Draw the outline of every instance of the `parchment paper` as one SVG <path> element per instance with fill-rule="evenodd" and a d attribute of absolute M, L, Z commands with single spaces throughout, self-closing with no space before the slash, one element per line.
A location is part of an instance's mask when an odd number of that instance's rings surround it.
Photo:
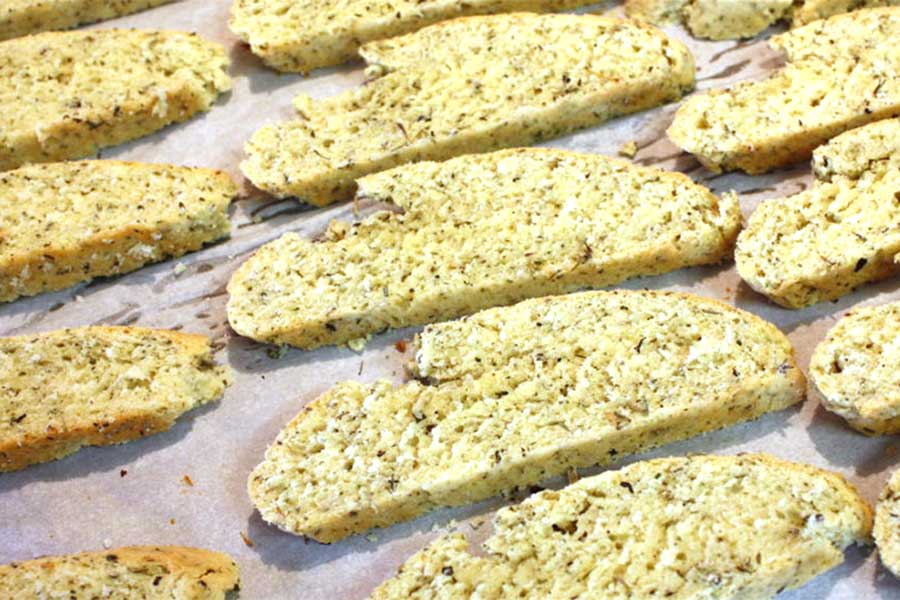
<path fill-rule="evenodd" d="M 306 404 L 339 380 L 402 379 L 405 357 L 394 344 L 416 333 L 411 329 L 376 336 L 361 354 L 342 347 L 308 352 L 291 350 L 279 358 L 270 357 L 266 347 L 238 337 L 227 327 L 225 285 L 233 270 L 257 247 L 289 230 L 315 236 L 333 218 L 353 218 L 349 205 L 313 210 L 294 201 L 267 200 L 245 185 L 245 199 L 232 206 L 233 237 L 189 256 L 117 277 L 0 306 L 0 335 L 10 335 L 92 324 L 133 324 L 203 333 L 215 339 L 218 359 L 232 364 L 237 379 L 220 402 L 182 417 L 171 431 L 120 446 L 85 449 L 67 459 L 0 476 L 0 562 L 130 544 L 184 544 L 226 551 L 239 562 L 242 573 L 241 598 L 361 599 L 414 552 L 448 529 L 459 529 L 476 541 L 489 535 L 492 512 L 514 499 L 495 498 L 474 506 L 438 511 L 418 520 L 327 546 L 295 537 L 266 525 L 255 512 L 245 490 L 247 476 L 283 425 Z M 242 182 L 238 166 L 244 141 L 262 124 L 291 118 L 290 100 L 301 91 L 321 98 L 361 83 L 361 63 L 317 72 L 308 78 L 277 74 L 264 68 L 226 28 L 230 0 L 186 0 L 97 26 L 192 30 L 226 45 L 233 63 L 234 90 L 205 115 L 130 144 L 102 152 L 103 157 L 222 168 Z M 865 438 L 810 400 L 800 407 L 618 462 L 618 466 L 643 458 L 690 453 L 728 453 L 760 451 L 838 471 L 848 477 L 873 503 L 890 472 L 899 462 L 893 437 Z M 623 143 L 633 140 L 641 147 L 635 162 L 686 172 L 718 193 L 737 189 L 746 217 L 761 199 L 797 193 L 811 181 L 807 164 L 765 176 L 712 176 L 662 135 L 676 106 L 672 105 L 611 122 L 545 145 L 614 155 Z M 684 290 L 728 301 L 775 323 L 790 336 L 805 370 L 812 350 L 839 316 L 857 304 L 878 304 L 900 298 L 900 281 L 872 285 L 842 300 L 794 312 L 776 307 L 741 283 L 733 266 L 688 269 L 661 277 L 633 280 L 622 287 Z M 677 26 L 668 31 L 688 43 L 697 58 L 699 90 L 759 77 L 782 63 L 762 40 L 714 43 L 692 40 Z M 783 598 L 900 598 L 900 584 L 880 565 L 873 549 L 850 549 L 845 564 Z M 592 8 L 622 12 L 612 1 Z M 179 261 L 187 268 L 178 275 L 174 268 Z"/>

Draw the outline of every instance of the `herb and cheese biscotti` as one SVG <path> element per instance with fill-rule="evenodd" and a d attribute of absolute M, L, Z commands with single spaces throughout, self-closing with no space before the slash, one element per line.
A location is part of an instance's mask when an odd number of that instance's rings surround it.
<path fill-rule="evenodd" d="M 735 256 L 739 274 L 750 286 L 782 306 L 798 308 L 845 295 L 861 284 L 889 277 L 900 271 L 900 204 L 897 197 L 900 188 L 900 120 L 893 119 L 867 125 L 845 133 L 815 151 L 813 163 L 817 179 L 810 189 L 790 197 L 765 201 L 760 204 L 739 236 Z"/>
<path fill-rule="evenodd" d="M 590 4 L 590 0 L 404 0 L 391 2 L 363 0 L 234 0 L 230 29 L 251 46 L 251 50 L 269 66 L 282 71 L 306 73 L 315 68 L 338 64 L 357 57 L 360 44 L 408 33 L 436 22 L 462 16 L 520 11 L 553 12 Z"/>
<path fill-rule="evenodd" d="M 226 554 L 197 548 L 170 546 L 133 546 L 102 551 L 39 558 L 0 566 L 0 597 L 25 599 L 36 598 L 64 598 L 68 600 L 92 600 L 102 598 L 160 600 L 224 600 L 227 593 L 238 588 L 239 572 L 236 563 Z"/>
<path fill-rule="evenodd" d="M 236 332 L 257 340 L 313 348 L 325 344 L 340 344 L 390 328 L 439 321 L 531 297 L 614 284 L 632 276 L 656 274 L 687 266 L 720 262 L 730 256 L 740 225 L 739 207 L 732 195 L 719 198 L 681 174 L 640 167 L 604 156 L 545 149 L 517 149 L 461 157 L 442 163 L 420 162 L 362 178 L 358 195 L 392 203 L 403 211 L 381 211 L 354 225 L 334 221 L 323 240 L 310 241 L 292 233 L 264 246 L 235 272 L 229 284 L 228 318 Z"/>
<path fill-rule="evenodd" d="M 900 0 L 625 0 L 625 10 L 629 17 L 659 25 L 671 23 L 683 22 L 695 37 L 716 40 L 747 38 L 755 36 L 771 25 L 782 20 L 790 20 L 793 26 L 801 26 L 816 20 L 859 9 L 900 5 Z"/>
<path fill-rule="evenodd" d="M 408 560 L 396 577 L 382 584 L 371 596 L 375 600 L 480 598 L 485 600 L 563 598 L 620 598 L 725 599 L 770 598 L 784 590 L 795 588 L 844 561 L 843 551 L 853 544 L 869 544 L 872 525 L 871 510 L 852 485 L 837 474 L 759 454 L 736 456 L 697 456 L 646 461 L 582 480 L 559 491 L 543 491 L 514 506 L 501 509 L 495 517 L 493 534 L 483 543 L 484 553 L 472 554 L 462 533 L 442 537 Z"/>
<path fill-rule="evenodd" d="M 128 327 L 87 327 L 0 339 L 0 472 L 20 469 L 32 464 L 54 460 L 71 454 L 84 446 L 115 444 L 167 430 L 182 413 L 221 397 L 231 378 L 230 370 L 214 362 L 208 339 L 203 336 L 170 331 Z"/>
<path fill-rule="evenodd" d="M 210 107 L 220 93 L 230 89 L 231 82 L 226 72 L 228 61 L 222 46 L 188 33 L 127 30 L 100 30 L 94 31 L 51 32 L 0 42 L 0 103 L 4 108 L 0 115 L 0 170 L 8 170 L 27 163 L 48 162 L 90 156 L 102 148 L 146 135 L 172 123 L 183 121 Z"/>
<path fill-rule="evenodd" d="M 900 577 L 900 470 L 896 470 L 881 494 L 876 507 L 874 531 L 875 542 L 878 548 L 881 561 L 895 576 Z"/>
<path fill-rule="evenodd" d="M 415 362 L 410 368 L 418 380 L 395 387 L 385 380 L 374 384 L 341 383 L 311 403 L 279 434 L 249 478 L 249 493 L 264 520 L 290 532 L 330 543 L 357 532 L 406 520 L 438 507 L 470 503 L 580 467 L 611 462 L 618 457 L 758 417 L 802 401 L 805 383 L 787 338 L 773 326 L 752 315 L 719 302 L 685 294 L 623 291 L 582 293 L 529 300 L 514 306 L 490 309 L 458 321 L 427 326 L 416 340 Z"/>
<path fill-rule="evenodd" d="M 43 31 L 68 29 L 80 25 L 122 16 L 165 4 L 175 0 L 4 0 L 0 6 L 0 41 Z"/>
<path fill-rule="evenodd" d="M 891 303 L 881 306 L 855 309 L 840 319 L 814 351 L 810 365 L 811 390 L 816 393 L 824 407 L 846 419 L 851 426 L 865 434 L 900 434 L 900 362 L 900 303 Z"/>
<path fill-rule="evenodd" d="M 694 155 L 705 166 L 715 172 L 740 169 L 754 175 L 808 158 L 814 148 L 842 132 L 864 124 L 900 114 L 900 46 L 893 42 L 900 38 L 900 7 L 862 10 L 818 21 L 773 38 L 770 45 L 786 54 L 787 65 L 762 81 L 740 83 L 727 90 L 715 90 L 694 96 L 682 103 L 667 133 L 675 144 Z"/>
<path fill-rule="evenodd" d="M 647 25 L 592 15 L 540 15 L 519 13 L 515 14 L 461 18 L 431 26 L 405 36 L 364 45 L 361 52 L 375 78 L 364 86 L 320 101 L 302 95 L 295 101 L 299 119 L 259 129 L 247 144 L 242 171 L 258 187 L 279 197 L 295 196 L 319 206 L 351 198 L 358 177 L 408 162 L 445 159 L 457 155 L 529 144 L 680 98 L 694 84 L 694 61 L 685 46 Z"/>
<path fill-rule="evenodd" d="M 129 272 L 146 264 L 181 255 L 229 234 L 228 207 L 238 188 L 226 173 L 206 169 L 100 160 L 31 165 L 0 174 L 0 301 L 61 289 L 92 278 Z"/>

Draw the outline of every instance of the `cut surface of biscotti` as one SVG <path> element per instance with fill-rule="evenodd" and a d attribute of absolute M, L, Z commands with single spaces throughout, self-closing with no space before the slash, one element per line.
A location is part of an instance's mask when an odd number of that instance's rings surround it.
<path fill-rule="evenodd" d="M 86 327 L 0 339 L 0 471 L 9 471 L 67 456 L 84 446 L 114 444 L 167 430 L 182 413 L 219 398 L 231 380 L 230 370 L 214 362 L 208 338 L 179 332 L 129 327 Z"/>
<path fill-rule="evenodd" d="M 80 25 L 122 16 L 165 4 L 176 0 L 4 0 L 0 6 L 0 41 L 43 31 L 69 29 Z"/>
<path fill-rule="evenodd" d="M 510 598 L 625 598 L 724 599 L 771 598 L 783 590 L 795 588 L 844 561 L 843 550 L 854 544 L 869 544 L 872 526 L 871 510 L 855 488 L 840 475 L 760 454 L 735 456 L 694 456 L 644 461 L 580 481 L 558 491 L 544 491 L 496 513 L 493 533 L 484 544 L 484 556 L 473 555 L 463 534 L 442 537 L 411 558 L 394 578 L 381 585 L 371 597 L 375 600 L 480 598 L 491 600 Z"/>
<path fill-rule="evenodd" d="M 0 174 L 0 302 L 63 288 L 97 277 L 126 273 L 147 264 L 182 255 L 229 234 L 228 207 L 238 188 L 226 173 L 207 169 L 98 160 L 31 165 Z"/>
<path fill-rule="evenodd" d="M 271 67 L 283 71 L 305 73 L 316 68 L 337 64 L 356 58 L 361 44 L 412 32 L 435 22 L 464 16 L 522 11 L 538 12 L 555 12 L 590 4 L 592 0 L 471 0 L 464 2 L 457 0 L 409 0 L 372 2 L 368 0 L 234 0 L 229 28 L 250 45 L 252 51 Z"/>
<path fill-rule="evenodd" d="M 8 170 L 28 163 L 47 162 L 84 157 L 94 154 L 101 148 L 141 137 L 172 123 L 183 121 L 210 107 L 218 95 L 230 88 L 231 83 L 226 71 L 228 61 L 223 47 L 190 33 L 126 30 L 97 30 L 93 31 L 49 32 L 0 42 L 0 104 L 5 108 L 0 115 L 0 170 Z"/>
<path fill-rule="evenodd" d="M 249 494 L 264 519 L 287 531 L 325 542 L 412 518 L 434 508 L 474 502 L 519 487 L 531 485 L 574 468 L 610 462 L 621 456 L 754 418 L 801 401 L 805 384 L 786 336 L 765 321 L 717 301 L 684 294 L 622 291 L 582 293 L 530 300 L 510 307 L 489 309 L 462 320 L 429 326 L 417 337 L 415 359 L 411 369 L 417 380 L 404 385 L 341 383 L 311 403 L 285 427 L 249 478 Z"/>
<path fill-rule="evenodd" d="M 900 470 L 896 470 L 893 474 L 879 498 L 876 508 L 875 516 L 874 537 L 882 563 L 896 576 L 900 578 Z"/>
<path fill-rule="evenodd" d="M 739 274 L 750 286 L 782 306 L 798 308 L 843 296 L 862 284 L 891 276 L 900 271 L 900 206 L 897 195 L 900 191 L 900 154 L 890 150 L 900 144 L 900 120 L 893 120 L 868 125 L 848 132 L 816 150 L 814 165 L 818 178 L 810 189 L 790 197 L 765 201 L 760 204 L 739 236 L 735 256 Z"/>
<path fill-rule="evenodd" d="M 262 128 L 248 141 L 242 171 L 256 186 L 279 197 L 295 196 L 319 206 L 351 198 L 358 177 L 408 162 L 445 159 L 457 155 L 529 144 L 680 98 L 694 83 L 694 63 L 686 47 L 650 26 L 593 15 L 542 15 L 520 13 L 456 19 L 421 29 L 415 33 L 365 45 L 361 52 L 374 78 L 364 86 L 320 101 L 302 95 L 295 101 L 299 119 Z"/>
<path fill-rule="evenodd" d="M 263 247 L 236 271 L 229 284 L 228 319 L 238 333 L 259 340 L 308 348 L 347 342 L 385 329 L 439 321 L 536 296 L 615 284 L 629 277 L 661 273 L 686 266 L 719 262 L 729 257 L 740 226 L 740 210 L 733 195 L 720 199 L 683 175 L 642 167 L 602 156 L 544 149 L 511 149 L 488 154 L 468 155 L 440 163 L 422 161 L 360 179 L 359 195 L 393 203 L 401 212 L 381 211 L 357 224 L 334 222 L 323 240 L 310 241 L 291 233 Z"/>
<path fill-rule="evenodd" d="M 694 37 L 716 40 L 747 38 L 752 37 L 789 15 L 794 4 L 793 0 L 626 0 L 625 9 L 628 16 L 655 24 L 663 24 L 683 22 Z"/>
<path fill-rule="evenodd" d="M 805 25 L 819 19 L 824 19 L 835 15 L 866 8 L 870 8 L 900 5 L 900 0 L 804 0 L 796 4 L 792 14 L 792 26 L 799 26 Z"/>
<path fill-rule="evenodd" d="M 810 363 L 810 377 L 813 388 L 824 407 L 846 419 L 855 429 L 868 434 L 900 434 L 900 370 L 896 369 L 900 361 L 900 302 L 880 306 L 855 309 L 840 320 L 828 333 L 825 340 L 816 347 Z"/>
<path fill-rule="evenodd" d="M 706 92 L 687 99 L 678 110 L 667 134 L 675 144 L 695 155 L 702 164 L 715 172 L 738 169 L 755 174 L 807 159 L 817 146 L 846 130 L 900 114 L 900 48 L 893 42 L 900 38 L 900 7 L 861 10 L 819 21 L 772 38 L 771 46 L 786 53 L 787 65 L 762 81 L 740 83 L 729 89 Z"/>
<path fill-rule="evenodd" d="M 100 598 L 115 600 L 224 600 L 227 593 L 238 588 L 239 582 L 238 566 L 228 555 L 204 549 L 174 546 L 135 546 L 60 556 L 49 556 L 0 566 L 0 596 L 7 598 L 65 598 L 69 600 L 92 600 Z"/>

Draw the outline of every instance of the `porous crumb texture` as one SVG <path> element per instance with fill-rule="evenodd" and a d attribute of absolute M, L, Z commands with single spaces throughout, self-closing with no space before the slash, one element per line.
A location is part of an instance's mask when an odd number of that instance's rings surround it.
<path fill-rule="evenodd" d="M 215 365 L 207 337 L 170 331 L 125 327 L 86 327 L 18 337 L 0 338 L 0 471 L 11 471 L 71 454 L 83 446 L 115 444 L 169 429 L 181 413 L 220 397 L 231 380 L 231 372 L 227 367 Z"/>
<path fill-rule="evenodd" d="M 4 0 L 0 7 L 0 41 L 43 31 L 68 29 L 80 25 L 122 16 L 165 4 L 175 0 Z"/>
<path fill-rule="evenodd" d="M 100 148 L 124 142 L 150 133 L 172 123 L 183 121 L 210 107 L 220 93 L 230 89 L 231 82 L 226 72 L 228 61 L 222 46 L 188 33 L 127 30 L 99 30 L 43 33 L 0 43 L 0 104 L 5 108 L 0 115 L 0 170 L 8 170 L 25 164 L 78 158 L 95 154 Z"/>
<path fill-rule="evenodd" d="M 100 598 L 115 600 L 225 600 L 227 592 L 238 589 L 239 575 L 237 564 L 226 554 L 197 548 L 170 546 L 136 546 L 119 548 L 101 552 L 88 552 L 63 556 L 46 557 L 0 566 L 0 595 L 6 598 L 64 598 L 68 600 L 92 600 Z"/>
<path fill-rule="evenodd" d="M 396 387 L 384 381 L 368 385 L 352 382 L 339 384 L 311 403 L 283 430 L 249 478 L 249 493 L 264 520 L 290 532 L 330 543 L 351 534 L 409 519 L 437 507 L 470 503 L 580 467 L 610 462 L 624 455 L 719 428 L 792 405 L 802 399 L 805 383 L 786 337 L 771 324 L 722 303 L 685 294 L 619 291 L 591 292 L 530 300 L 514 306 L 487 310 L 462 320 L 429 326 L 418 336 L 412 373 L 419 379 Z"/>
<path fill-rule="evenodd" d="M 0 174 L 0 301 L 61 289 L 95 277 L 125 273 L 145 265 L 201 248 L 204 244 L 229 235 L 228 207 L 238 188 L 226 173 L 207 169 L 98 160 L 91 161 L 31 165 Z"/>
<path fill-rule="evenodd" d="M 793 26 L 801 26 L 816 20 L 860 9 L 900 5 L 900 0 L 674 0 L 626 0 L 625 5 L 626 14 L 632 18 L 659 25 L 675 23 L 684 23 L 694 37 L 717 40 L 749 38 L 758 34 L 774 23 L 784 20 L 790 20 Z"/>
<path fill-rule="evenodd" d="M 462 534 L 442 537 L 406 562 L 396 577 L 383 584 L 370 596 L 373 600 L 482 598 L 486 599 L 529 598 L 671 598 L 764 599 L 800 585 L 844 561 L 843 550 L 853 544 L 869 543 L 872 522 L 871 511 L 855 488 L 838 475 L 811 467 L 782 461 L 766 455 L 697 456 L 646 461 L 580 481 L 561 490 L 540 492 L 518 505 L 502 509 L 495 518 L 493 535 L 484 543 L 485 556 L 472 555 Z"/>
<path fill-rule="evenodd" d="M 457 155 L 528 144 L 677 99 L 694 85 L 694 62 L 686 47 L 650 26 L 593 15 L 541 15 L 520 13 L 455 19 L 403 36 L 365 45 L 361 51 L 373 79 L 364 86 L 320 101 L 302 95 L 294 102 L 300 118 L 259 129 L 248 142 L 242 171 L 255 185 L 279 197 L 295 196 L 319 206 L 351 198 L 358 177 L 408 162 L 445 159 Z"/>
<path fill-rule="evenodd" d="M 358 57 L 359 46 L 364 43 L 408 33 L 436 22 L 462 16 L 520 11 L 541 12 L 555 12 L 590 4 L 591 0 L 472 0 L 465 2 L 453 0 L 248 0 L 234 0 L 230 29 L 251 46 L 251 50 L 269 66 L 282 71 L 305 73 L 316 68 L 338 64 Z"/>
<path fill-rule="evenodd" d="M 602 156 L 543 149 L 513 149 L 482 155 L 466 155 L 443 163 L 423 162 L 400 167 L 361 179 L 359 195 L 393 203 L 402 211 L 381 211 L 355 225 L 334 221 L 324 239 L 312 242 L 291 233 L 265 246 L 239 268 L 229 283 L 228 319 L 236 332 L 254 339 L 308 348 L 346 342 L 389 328 L 438 321 L 537 296 L 614 284 L 632 276 L 660 273 L 685 266 L 718 262 L 729 257 L 741 223 L 737 200 L 729 194 L 720 199 L 683 175 L 634 166 L 627 162 Z"/>
<path fill-rule="evenodd" d="M 882 562 L 895 576 L 900 577 L 900 470 L 896 470 L 893 474 L 881 495 L 876 507 L 874 533 L 875 542 Z"/>
<path fill-rule="evenodd" d="M 667 133 L 675 144 L 695 155 L 702 164 L 714 172 L 738 169 L 755 174 L 807 159 L 815 148 L 843 131 L 875 121 L 900 114 L 900 48 L 894 41 L 900 38 L 900 7 L 862 10 L 818 21 L 772 38 L 770 45 L 786 54 L 787 64 L 762 81 L 740 83 L 726 90 L 714 90 L 689 98 L 679 109 Z"/>
<path fill-rule="evenodd" d="M 892 151 L 900 137 L 900 119 L 865 126 L 846 133 L 816 151 L 814 163 L 818 178 L 810 189 L 790 197 L 769 200 L 760 204 L 739 236 L 735 256 L 739 275 L 753 288 L 784 307 L 799 308 L 848 294 L 860 285 L 895 275 L 900 269 L 900 154 Z"/>
<path fill-rule="evenodd" d="M 829 332 L 825 340 L 816 347 L 810 363 L 810 379 L 824 407 L 846 419 L 855 429 L 867 434 L 900 434 L 900 372 L 897 368 L 900 357 L 900 303 L 890 303 L 882 306 L 856 309 L 841 319 Z"/>

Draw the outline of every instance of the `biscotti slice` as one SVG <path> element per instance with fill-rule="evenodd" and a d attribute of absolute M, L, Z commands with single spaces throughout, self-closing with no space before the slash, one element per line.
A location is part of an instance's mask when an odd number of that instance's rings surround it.
<path fill-rule="evenodd" d="M 825 340 L 816 347 L 810 363 L 811 387 L 824 407 L 846 419 L 851 426 L 865 434 L 900 434 L 900 373 L 896 367 L 900 362 L 900 302 L 875 307 L 855 309 L 840 320 L 829 332 Z"/>
<path fill-rule="evenodd" d="M 466 155 L 443 163 L 423 162 L 400 167 L 361 179 L 359 195 L 394 203 L 401 211 L 381 211 L 355 225 L 335 221 L 323 240 L 310 241 L 291 233 L 265 246 L 236 271 L 229 284 L 228 318 L 235 331 L 253 339 L 308 348 L 346 342 L 387 329 L 442 320 L 536 296 L 614 284 L 633 276 L 661 273 L 685 266 L 718 262 L 729 257 L 741 223 L 737 200 L 729 194 L 720 199 L 683 175 L 645 168 L 602 156 L 545 149 L 515 149 L 480 155 Z"/>
<path fill-rule="evenodd" d="M 647 25 L 592 15 L 540 15 L 519 13 L 515 14 L 462 18 L 427 27 L 413 34 L 365 45 L 361 51 L 374 78 L 364 86 L 320 101 L 302 95 L 296 102 L 299 119 L 259 129 L 247 144 L 242 171 L 258 187 L 279 197 L 295 196 L 319 206 L 351 198 L 358 177 L 408 162 L 446 159 L 460 154 L 488 151 L 535 142 L 680 98 L 694 84 L 694 61 L 685 46 Z"/>
<path fill-rule="evenodd" d="M 62 598 L 69 600 L 92 600 L 102 598 L 117 600 L 135 599 L 156 600 L 224 600 L 226 593 L 239 589 L 239 572 L 236 564 L 227 554 L 196 548 L 172 546 L 135 546 L 111 549 L 104 551 L 40 558 L 0 566 L 0 597 L 21 599 Z"/>
<path fill-rule="evenodd" d="M 900 0 L 804 0 L 796 4 L 792 14 L 792 26 L 802 26 L 817 20 L 827 18 L 839 14 L 861 9 L 900 5 Z"/>
<path fill-rule="evenodd" d="M 72 454 L 83 446 L 115 444 L 167 430 L 182 413 L 219 398 L 231 379 L 230 369 L 215 364 L 207 337 L 170 331 L 127 327 L 86 327 L 0 339 L 0 471 L 12 471 Z"/>
<path fill-rule="evenodd" d="M 712 90 L 684 101 L 667 133 L 675 144 L 695 155 L 700 162 L 712 171 L 741 169 L 754 175 L 808 158 L 815 147 L 844 131 L 874 121 L 900 114 L 900 47 L 894 42 L 900 38 L 900 7 L 862 10 L 816 22 L 772 38 L 771 45 L 786 54 L 788 64 L 763 81 L 740 83 L 727 90 Z"/>
<path fill-rule="evenodd" d="M 174 0 L 69 0 L 4 0 L 0 7 L 0 41 L 43 31 L 68 29 L 81 25 L 126 15 L 168 3 Z"/>
<path fill-rule="evenodd" d="M 694 37 L 716 40 L 747 38 L 755 36 L 771 25 L 790 15 L 795 2 L 790 0 L 626 0 L 625 9 L 628 16 L 655 24 L 683 22 Z"/>
<path fill-rule="evenodd" d="M 0 42 L 0 104 L 5 108 L 0 114 L 0 170 L 12 169 L 27 163 L 48 162 L 90 156 L 102 148 L 144 136 L 172 123 L 183 121 L 210 107 L 220 93 L 230 89 L 231 82 L 226 72 L 228 61 L 223 47 L 192 34 L 172 32 L 125 30 L 99 30 L 93 31 L 51 32 Z"/>
<path fill-rule="evenodd" d="M 785 335 L 763 320 L 719 302 L 685 294 L 623 291 L 582 293 L 529 300 L 513 306 L 486 310 L 463 320 L 428 326 L 416 339 L 415 363 L 409 367 L 417 380 L 397 387 L 383 380 L 374 384 L 341 383 L 310 403 L 281 433 L 249 478 L 249 494 L 264 520 L 290 532 L 330 543 L 348 535 L 410 519 L 434 508 L 470 503 L 580 467 L 610 462 L 621 456 L 741 422 L 797 403 L 804 397 L 804 380 Z"/>
<path fill-rule="evenodd" d="M 875 542 L 878 548 L 882 563 L 896 576 L 900 578 L 900 470 L 896 470 L 893 474 L 885 488 L 882 492 L 876 507 L 874 533 Z"/>
<path fill-rule="evenodd" d="M 229 234 L 228 207 L 238 188 L 227 174 L 209 169 L 97 160 L 31 165 L 0 174 L 0 301 L 61 289 L 95 277 L 125 273 L 150 263 L 182 255 Z"/>
<path fill-rule="evenodd" d="M 871 510 L 855 488 L 838 474 L 760 454 L 735 456 L 693 456 L 646 461 L 582 480 L 559 491 L 543 491 L 519 504 L 500 510 L 494 520 L 494 531 L 484 544 L 484 556 L 473 555 L 463 534 L 442 537 L 410 559 L 394 578 L 381 585 L 370 597 L 376 600 L 481 598 L 485 600 L 563 598 L 618 598 L 727 599 L 770 598 L 787 589 L 795 588 L 844 561 L 843 551 L 853 544 L 869 544 L 872 526 Z"/>
<path fill-rule="evenodd" d="M 540 12 L 555 12 L 590 4 L 592 0 L 403 0 L 399 2 L 360 0 L 235 0 L 232 6 L 231 30 L 250 45 L 252 52 L 260 57 L 268 66 L 282 71 L 306 73 L 313 69 L 337 64 L 356 58 L 360 45 L 372 41 L 409 33 L 439 21 L 465 16 L 521 11 Z"/>
<path fill-rule="evenodd" d="M 900 119 L 870 125 L 845 133 L 816 151 L 814 165 L 818 179 L 809 190 L 787 198 L 769 200 L 760 204 L 739 236 L 735 256 L 739 274 L 750 286 L 784 307 L 798 308 L 845 295 L 861 284 L 889 277 L 900 271 L 900 206 L 897 195 L 900 191 L 900 154 L 891 149 L 900 146 Z"/>

